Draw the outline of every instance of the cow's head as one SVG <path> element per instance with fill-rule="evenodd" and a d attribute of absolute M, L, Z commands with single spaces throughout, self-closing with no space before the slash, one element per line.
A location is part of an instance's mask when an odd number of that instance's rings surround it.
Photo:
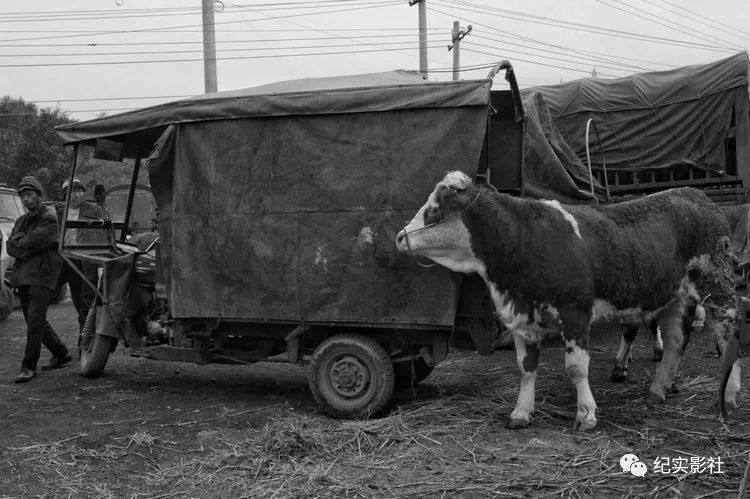
<path fill-rule="evenodd" d="M 454 271 L 467 273 L 478 272 L 483 265 L 477 259 L 472 249 L 470 234 L 462 218 L 464 211 L 476 201 L 480 191 L 479 186 L 474 185 L 469 177 L 460 171 L 455 171 L 449 173 L 438 183 L 426 202 L 409 223 L 397 235 L 396 242 L 398 250 L 426 257 Z"/>

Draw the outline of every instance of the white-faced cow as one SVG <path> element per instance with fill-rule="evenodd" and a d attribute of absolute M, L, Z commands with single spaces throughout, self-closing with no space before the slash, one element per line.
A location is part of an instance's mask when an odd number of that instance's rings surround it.
<path fill-rule="evenodd" d="M 702 301 L 707 294 L 721 305 L 734 304 L 731 261 L 726 252 L 729 230 L 724 215 L 702 192 L 687 188 L 669 190 L 636 200 L 599 207 L 562 205 L 558 202 L 518 198 L 476 185 L 462 172 L 450 172 L 439 182 L 424 205 L 397 237 L 398 250 L 424 256 L 456 272 L 479 274 L 486 282 L 500 321 L 513 332 L 521 378 L 519 395 L 508 424 L 511 428 L 527 427 L 534 408 L 536 370 L 544 331 L 554 328 L 561 332 L 565 347 L 565 367 L 577 391 L 576 429 L 587 430 L 596 427 L 596 405 L 589 386 L 589 331 L 592 320 L 617 320 L 627 324 L 645 324 L 658 315 L 666 350 L 649 389 L 653 397 L 661 402 L 672 387 L 672 378 L 687 343 L 682 324 L 688 308 Z"/>

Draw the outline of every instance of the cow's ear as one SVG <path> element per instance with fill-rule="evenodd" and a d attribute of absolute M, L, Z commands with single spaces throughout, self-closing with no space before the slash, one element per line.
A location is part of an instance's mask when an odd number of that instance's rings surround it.
<path fill-rule="evenodd" d="M 463 191 L 458 191 L 455 189 L 443 186 L 437 194 L 437 198 L 438 202 L 445 214 L 458 211 L 464 208 L 465 204 L 463 198 Z"/>

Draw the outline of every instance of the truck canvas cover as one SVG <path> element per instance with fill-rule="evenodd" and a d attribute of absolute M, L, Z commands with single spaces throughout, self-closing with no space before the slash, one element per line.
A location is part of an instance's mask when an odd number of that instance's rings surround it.
<path fill-rule="evenodd" d="M 607 169 L 638 173 L 644 169 L 663 169 L 679 164 L 692 164 L 718 173 L 724 169 L 727 160 L 725 143 L 730 127 L 735 127 L 738 165 L 750 162 L 750 128 L 748 108 L 748 54 L 743 52 L 709 64 L 683 67 L 667 71 L 644 73 L 613 79 L 585 78 L 557 85 L 532 87 L 521 92 L 526 102 L 543 99 L 549 109 L 555 124 L 564 139 L 579 158 L 586 158 L 585 132 L 586 120 L 594 118 L 600 133 Z M 591 159 L 593 167 L 601 167 L 599 148 L 592 130 L 591 135 Z"/>
<path fill-rule="evenodd" d="M 422 268 L 395 250 L 395 233 L 412 217 L 447 170 L 461 170 L 473 176 L 478 164 L 489 113 L 490 80 L 437 83 L 425 81 L 415 73 L 396 72 L 335 78 L 307 79 L 207 95 L 57 128 L 67 143 L 90 143 L 100 138 L 122 142 L 130 152 L 137 149 L 146 156 L 152 189 L 159 207 L 162 262 L 173 315 L 177 318 L 216 318 L 224 320 L 341 323 L 364 325 L 453 326 L 460 280 L 445 268 Z"/>

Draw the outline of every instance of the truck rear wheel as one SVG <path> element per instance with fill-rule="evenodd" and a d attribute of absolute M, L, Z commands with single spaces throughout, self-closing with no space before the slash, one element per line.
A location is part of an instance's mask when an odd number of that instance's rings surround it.
<path fill-rule="evenodd" d="M 428 366 L 423 358 L 418 358 L 408 361 L 398 362 L 394 364 L 395 383 L 396 388 L 407 388 L 419 383 L 428 377 L 433 370 L 433 366 Z"/>
<path fill-rule="evenodd" d="M 313 352 L 309 377 L 309 384 L 313 397 L 320 408 L 325 412 L 335 417 L 351 419 L 366 418 L 383 410 L 390 401 L 393 394 L 395 382 L 393 365 L 389 356 L 383 347 L 371 338 L 357 334 L 343 334 L 327 338 Z"/>
<path fill-rule="evenodd" d="M 100 334 L 96 334 L 89 344 L 80 351 L 80 371 L 81 375 L 91 378 L 99 377 L 102 373 L 105 367 L 111 352 L 115 349 L 117 343 L 117 339 Z"/>

